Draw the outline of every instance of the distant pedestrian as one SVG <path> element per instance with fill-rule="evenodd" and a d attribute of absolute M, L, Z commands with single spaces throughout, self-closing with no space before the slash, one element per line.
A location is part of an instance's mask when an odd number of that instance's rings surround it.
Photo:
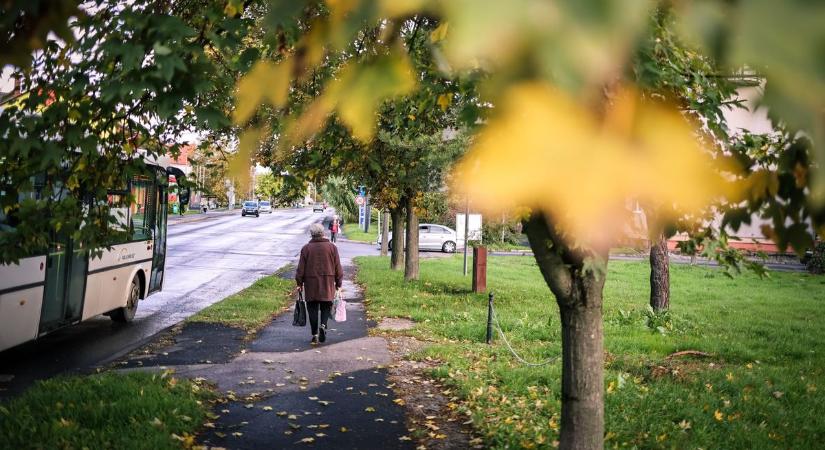
<path fill-rule="evenodd" d="M 312 336 L 312 344 L 325 341 L 327 325 L 336 291 L 341 289 L 343 278 L 343 272 L 337 247 L 324 237 L 324 230 L 321 224 L 316 223 L 308 227 L 312 238 L 301 250 L 298 266 L 295 277 L 299 290 L 303 290 L 304 297 L 307 302 L 308 316 L 309 316 Z"/>
<path fill-rule="evenodd" d="M 330 236 L 331 236 L 330 240 L 333 242 L 337 242 L 337 235 L 340 231 L 340 225 L 341 227 L 339 216 L 335 215 L 329 225 Z"/>

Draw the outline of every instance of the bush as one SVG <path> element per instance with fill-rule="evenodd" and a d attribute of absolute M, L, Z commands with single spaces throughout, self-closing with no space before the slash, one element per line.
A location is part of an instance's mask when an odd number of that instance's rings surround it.
<path fill-rule="evenodd" d="M 807 268 L 810 273 L 815 274 L 821 274 L 825 273 L 825 241 L 821 241 L 814 245 L 813 251 L 811 256 L 807 262 Z"/>
<path fill-rule="evenodd" d="M 482 241 L 486 244 L 502 244 L 519 245 L 522 243 L 521 222 L 517 220 L 508 220 L 504 222 L 498 221 L 488 221 L 482 224 Z"/>

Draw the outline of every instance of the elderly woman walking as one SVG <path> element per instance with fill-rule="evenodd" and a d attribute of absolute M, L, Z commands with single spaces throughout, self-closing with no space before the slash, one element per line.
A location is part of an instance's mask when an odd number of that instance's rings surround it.
<path fill-rule="evenodd" d="M 307 302 L 307 307 L 311 328 L 313 345 L 326 340 L 326 329 L 336 291 L 341 289 L 343 278 L 343 272 L 337 248 L 334 244 L 324 237 L 324 227 L 316 222 L 309 227 L 311 239 L 301 250 L 296 276 L 296 280 L 299 290 L 303 290 L 304 297 Z"/>

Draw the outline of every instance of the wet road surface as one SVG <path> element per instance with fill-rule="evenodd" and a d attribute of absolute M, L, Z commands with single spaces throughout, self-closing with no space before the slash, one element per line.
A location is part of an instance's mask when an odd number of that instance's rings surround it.
<path fill-rule="evenodd" d="M 240 213 L 213 217 L 188 223 L 170 224 L 169 229 L 165 280 L 163 290 L 141 301 L 134 321 L 130 324 L 118 324 L 103 316 L 63 329 L 37 340 L 0 353 L 0 397 L 6 397 L 20 392 L 36 380 L 48 378 L 58 374 L 82 372 L 106 363 L 134 349 L 157 333 L 183 320 L 210 305 L 249 286 L 257 279 L 273 273 L 295 259 L 302 245 L 308 241 L 307 226 L 322 220 L 327 214 L 314 213 L 309 209 L 283 209 L 256 217 L 241 217 Z"/>

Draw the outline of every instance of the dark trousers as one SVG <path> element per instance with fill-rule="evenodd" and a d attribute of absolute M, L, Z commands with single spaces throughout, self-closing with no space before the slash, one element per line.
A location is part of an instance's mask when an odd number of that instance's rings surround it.
<path fill-rule="evenodd" d="M 326 329 L 328 320 L 331 314 L 332 302 L 330 301 L 307 301 L 308 316 L 309 318 L 312 335 L 318 335 L 319 319 Z"/>
<path fill-rule="evenodd" d="M 331 232 L 331 242 L 336 242 L 336 238 L 337 234 L 336 232 Z"/>

